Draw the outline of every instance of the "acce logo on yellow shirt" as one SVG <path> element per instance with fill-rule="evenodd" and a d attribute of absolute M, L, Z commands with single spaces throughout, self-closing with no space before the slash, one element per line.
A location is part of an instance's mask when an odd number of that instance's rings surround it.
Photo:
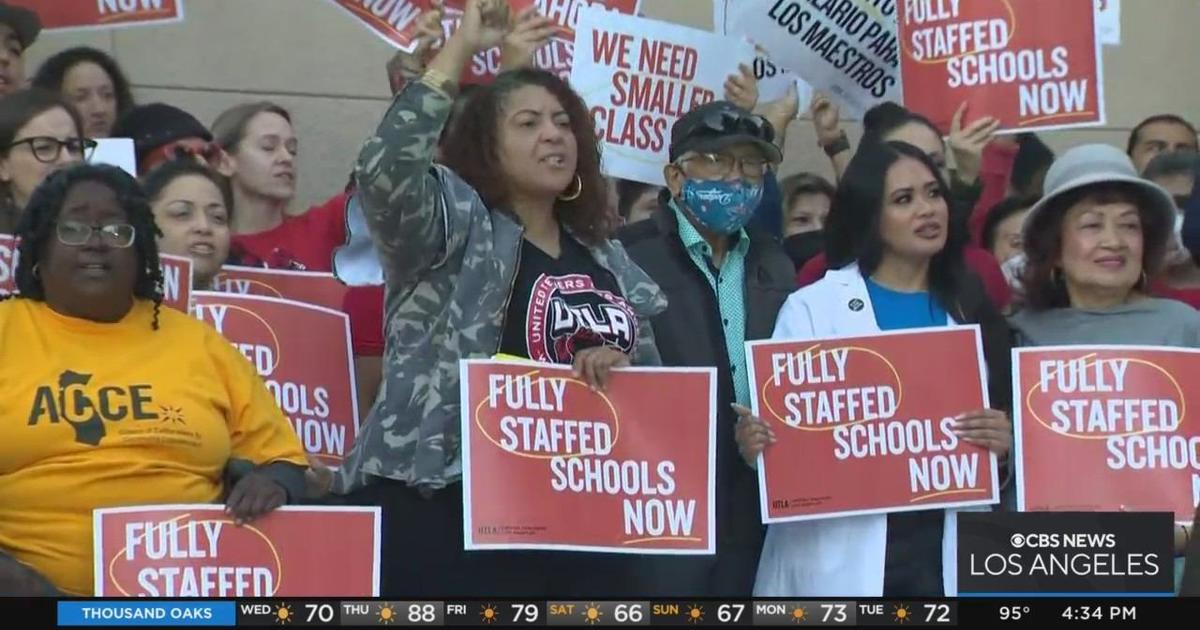
<path fill-rule="evenodd" d="M 148 384 L 137 384 L 125 386 L 103 386 L 96 391 L 96 401 L 89 397 L 86 388 L 92 379 L 92 375 L 66 370 L 59 376 L 56 389 L 46 385 L 40 386 L 36 391 L 28 423 L 32 427 L 45 420 L 52 424 L 62 421 L 69 423 L 74 430 L 76 442 L 93 446 L 99 444 L 106 434 L 104 423 L 131 419 L 135 421 L 160 420 L 160 415 L 154 411 L 153 386 Z M 183 423 L 182 415 L 177 411 L 163 406 L 168 419 Z"/>

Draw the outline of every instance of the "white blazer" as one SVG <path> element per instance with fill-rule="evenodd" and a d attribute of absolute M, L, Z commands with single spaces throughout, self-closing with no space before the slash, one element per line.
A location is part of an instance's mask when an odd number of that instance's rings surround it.
<path fill-rule="evenodd" d="M 886 513 L 807 521 L 770 524 L 759 563 L 754 592 L 755 597 L 879 597 L 883 595 L 887 522 Z M 780 310 L 772 338 L 803 340 L 831 336 L 864 335 L 880 332 L 864 279 L 856 264 L 837 270 L 829 270 L 823 279 L 792 294 Z M 957 595 L 957 510 L 947 509 L 942 545 L 944 593 L 948 598 Z M 959 325 L 952 317 L 946 325 Z"/>

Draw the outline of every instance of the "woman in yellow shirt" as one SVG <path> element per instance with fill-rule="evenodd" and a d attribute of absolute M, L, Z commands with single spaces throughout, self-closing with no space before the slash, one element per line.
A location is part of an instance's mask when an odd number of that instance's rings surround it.
<path fill-rule="evenodd" d="M 306 461 L 301 444 L 251 364 L 214 329 L 182 312 L 161 308 L 161 281 L 152 213 L 137 183 L 117 168 L 81 164 L 53 174 L 36 190 L 19 225 L 21 263 L 16 274 L 20 295 L 0 303 L 0 581 L 0 593 L 7 595 L 92 594 L 92 510 L 105 507 L 173 503 L 223 503 L 238 522 L 253 519 L 303 494 Z"/>

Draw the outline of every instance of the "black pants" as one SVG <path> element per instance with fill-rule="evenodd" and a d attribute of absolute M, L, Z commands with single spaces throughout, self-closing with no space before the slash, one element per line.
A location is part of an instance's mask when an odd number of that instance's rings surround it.
<path fill-rule="evenodd" d="M 426 499 L 405 484 L 388 480 L 378 481 L 345 497 L 348 504 L 375 505 L 382 507 L 381 597 L 470 597 L 607 598 L 636 597 L 636 584 L 632 579 L 638 567 L 638 556 L 615 554 L 539 551 L 463 551 L 462 484 L 454 484 Z"/>

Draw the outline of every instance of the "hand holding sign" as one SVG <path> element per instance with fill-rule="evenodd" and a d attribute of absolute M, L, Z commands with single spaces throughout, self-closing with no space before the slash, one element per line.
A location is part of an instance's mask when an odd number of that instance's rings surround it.
<path fill-rule="evenodd" d="M 753 468 L 756 468 L 759 455 L 765 450 L 766 446 L 775 442 L 776 438 L 773 430 L 749 409 L 734 403 L 732 406 L 739 418 L 735 428 L 735 438 L 742 456 L 746 463 Z"/>
<path fill-rule="evenodd" d="M 501 69 L 507 70 L 534 66 L 534 53 L 548 42 L 559 30 L 556 21 L 538 13 L 535 6 L 530 6 L 518 13 L 512 30 L 505 36 L 501 49 Z"/>
<path fill-rule="evenodd" d="M 240 525 L 254 520 L 284 505 L 287 499 L 286 490 L 278 483 L 260 472 L 250 472 L 236 482 L 226 501 L 226 512 L 235 516 L 235 524 Z"/>
<path fill-rule="evenodd" d="M 470 49 L 472 53 L 484 51 L 500 44 L 510 29 L 510 9 L 506 0 L 468 0 L 460 26 L 453 36 L 461 39 Z"/>
<path fill-rule="evenodd" d="M 757 104 L 758 98 L 757 82 L 752 67 L 744 63 L 739 65 L 739 73 L 730 74 L 724 84 L 724 93 L 725 99 L 749 111 L 754 109 Z"/>
<path fill-rule="evenodd" d="M 429 11 L 422 14 L 418 21 L 413 39 L 416 45 L 410 53 L 400 48 L 387 65 L 389 83 L 392 93 L 396 94 L 407 80 L 417 77 L 424 72 L 432 54 L 441 47 L 443 36 L 442 21 L 444 17 L 444 9 L 442 0 L 432 0 L 432 5 Z"/>
<path fill-rule="evenodd" d="M 831 145 L 839 140 L 842 132 L 840 125 L 840 108 L 823 92 L 815 91 L 810 106 L 810 113 L 819 146 L 826 147 Z"/>
<path fill-rule="evenodd" d="M 989 409 L 982 409 L 958 415 L 953 432 L 966 442 L 987 448 L 1001 458 L 1007 455 L 1012 445 L 1012 424 L 1005 413 L 997 410 Z"/>
<path fill-rule="evenodd" d="M 615 368 L 630 366 L 629 356 L 610 347 L 594 347 L 585 349 L 575 354 L 573 368 L 574 376 L 583 379 L 593 391 L 604 392 L 607 386 L 611 370 Z"/>

